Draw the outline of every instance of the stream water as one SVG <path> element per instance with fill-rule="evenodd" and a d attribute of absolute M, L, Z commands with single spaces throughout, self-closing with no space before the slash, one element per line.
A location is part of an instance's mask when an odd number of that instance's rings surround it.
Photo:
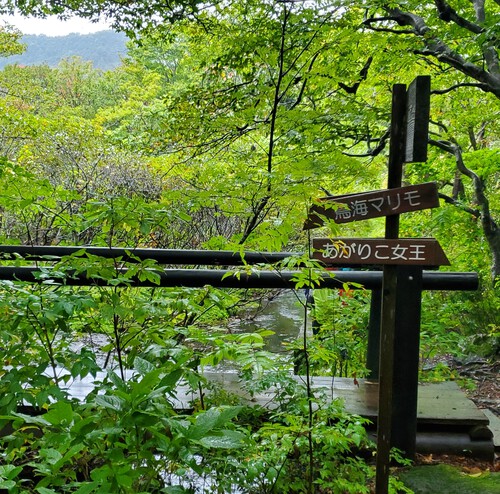
<path fill-rule="evenodd" d="M 303 291 L 295 292 L 286 289 L 263 304 L 259 309 L 249 312 L 241 317 L 231 320 L 228 326 L 228 330 L 234 333 L 251 333 L 261 329 L 270 330 L 275 333 L 266 337 L 264 350 L 274 353 L 282 353 L 287 351 L 285 343 L 290 343 L 297 339 L 303 329 L 304 319 L 304 307 L 305 295 Z M 100 351 L 100 347 L 110 343 L 105 335 L 95 334 L 75 343 L 73 350 L 77 351 L 83 346 L 93 349 L 98 365 L 105 369 L 106 354 Z M 94 389 L 93 379 L 89 378 L 80 379 L 71 379 L 68 384 L 68 390 L 73 397 L 82 400 Z M 221 368 L 229 372 L 234 371 L 234 366 L 229 363 L 222 363 Z M 97 374 L 97 380 L 103 379 L 107 371 L 103 370 Z M 61 375 L 69 373 L 61 369 Z M 130 376 L 133 371 L 127 371 Z"/>
<path fill-rule="evenodd" d="M 234 333 L 253 332 L 261 329 L 272 330 L 274 334 L 266 338 L 266 342 L 265 349 L 271 352 L 280 353 L 286 349 L 283 343 L 288 343 L 297 339 L 303 329 L 304 321 L 304 307 L 305 295 L 303 291 L 294 292 L 290 290 L 286 290 L 264 303 L 262 307 L 253 315 L 249 314 L 247 318 L 239 318 L 230 322 L 229 329 Z"/>

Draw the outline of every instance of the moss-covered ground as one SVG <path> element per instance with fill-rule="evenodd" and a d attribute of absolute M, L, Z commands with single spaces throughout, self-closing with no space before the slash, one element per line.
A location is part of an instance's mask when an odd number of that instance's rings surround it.
<path fill-rule="evenodd" d="M 477 471 L 472 470 L 468 472 L 464 471 L 460 467 L 446 464 L 441 464 L 437 465 L 426 465 L 411 467 L 400 472 L 398 476 L 404 483 L 408 487 L 416 494 L 500 494 L 500 472 L 494 472 L 481 470 Z"/>

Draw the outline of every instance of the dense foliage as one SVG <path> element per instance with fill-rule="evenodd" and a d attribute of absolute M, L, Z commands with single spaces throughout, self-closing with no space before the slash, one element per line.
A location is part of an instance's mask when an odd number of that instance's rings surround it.
<path fill-rule="evenodd" d="M 456 271 L 478 271 L 483 282 L 479 293 L 432 293 L 426 295 L 422 325 L 422 352 L 427 358 L 438 352 L 471 352 L 493 357 L 499 352 L 499 186 L 497 5 L 471 11 L 468 3 L 458 12 L 446 4 L 333 4 L 326 2 L 223 2 L 207 7 L 196 2 L 125 2 L 79 0 L 68 2 L 4 2 L 3 10 L 15 5 L 34 15 L 77 13 L 90 18 L 103 13 L 135 38 L 121 67 L 105 72 L 75 58 L 55 66 L 7 67 L 0 72 L 0 244 L 145 247 L 305 252 L 272 269 L 278 271 L 304 265 L 296 288 L 310 287 L 323 272 L 309 259 L 310 235 L 301 229 L 311 203 L 323 195 L 385 188 L 391 85 L 410 82 L 418 73 L 433 76 L 429 161 L 405 165 L 405 183 L 437 181 L 442 199 L 440 209 L 406 215 L 401 222 L 402 237 L 437 237 Z M 168 493 L 195 492 L 368 493 L 373 473 L 370 463 L 371 447 L 361 418 L 347 414 L 329 395 L 291 378 L 292 358 L 298 349 L 304 357 L 303 371 L 357 378 L 363 376 L 368 295 L 361 290 L 339 298 L 335 293 L 316 313 L 321 338 L 305 338 L 276 356 L 265 351 L 266 331 L 240 335 L 227 330 L 226 322 L 249 307 L 258 309 L 261 294 L 213 288 L 160 288 L 157 262 L 100 258 L 81 251 L 68 257 L 36 260 L 38 284 L 2 280 L 0 290 L 0 354 L 3 362 L 0 385 L 0 488 L 10 493 Z M 272 410 L 260 408 L 206 379 L 203 370 L 220 368 L 231 363 L 248 395 L 272 389 Z M 319 235 L 382 236 L 383 221 L 372 220 L 341 226 L 327 224 Z M 5 29 L 0 39 L 4 55 L 20 51 L 19 34 Z M 103 281 L 89 288 L 71 286 L 79 274 Z M 73 382 L 84 379 L 92 386 L 79 397 L 70 389 Z M 297 299 L 307 324 L 310 309 L 297 290 Z M 9 261 L 19 267 L 34 266 L 32 261 L 19 258 Z M 149 289 L 133 286 L 135 278 L 150 283 Z M 243 265 L 243 272 L 262 269 Z"/>

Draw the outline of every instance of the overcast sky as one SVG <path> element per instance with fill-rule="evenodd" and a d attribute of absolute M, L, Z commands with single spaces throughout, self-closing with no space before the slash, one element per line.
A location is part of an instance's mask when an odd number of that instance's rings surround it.
<path fill-rule="evenodd" d="M 67 21 L 61 21 L 54 17 L 46 19 L 27 18 L 18 15 L 14 16 L 1 16 L 0 18 L 3 23 L 7 23 L 15 26 L 24 34 L 43 34 L 49 36 L 63 36 L 72 33 L 77 33 L 86 34 L 104 30 L 110 27 L 103 22 L 97 23 L 92 23 L 86 20 L 77 18 L 73 18 Z"/>

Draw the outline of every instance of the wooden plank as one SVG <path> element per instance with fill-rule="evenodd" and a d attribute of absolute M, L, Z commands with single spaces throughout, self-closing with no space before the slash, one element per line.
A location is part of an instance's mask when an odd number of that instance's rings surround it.
<path fill-rule="evenodd" d="M 419 423 L 432 423 L 466 425 L 487 425 L 488 421 L 482 410 L 478 409 L 455 382 L 450 382 L 420 384 L 418 388 L 418 406 L 417 411 Z M 335 378 L 333 389 L 335 396 L 346 395 L 346 408 L 353 413 L 363 415 L 354 408 L 349 410 L 348 404 L 362 403 L 368 418 L 375 419 L 377 415 L 378 383 L 358 379 L 359 387 L 354 384 L 352 379 L 346 378 Z M 331 378 L 325 377 L 314 377 L 314 386 L 331 387 Z"/>
<path fill-rule="evenodd" d="M 500 417 L 499 417 L 489 410 L 484 410 L 483 412 L 489 421 L 488 428 L 492 431 L 493 435 L 493 440 L 495 451 L 500 451 Z"/>
<path fill-rule="evenodd" d="M 324 222 L 325 217 L 331 219 L 339 224 L 398 214 L 439 207 L 439 200 L 436 182 L 427 183 L 368 192 L 335 196 L 329 196 L 321 199 L 322 204 L 313 205 L 303 228 L 309 229 L 321 226 Z"/>
<path fill-rule="evenodd" d="M 456 384 L 452 382 L 421 384 L 418 389 L 418 424 L 433 423 L 447 425 L 488 425 L 488 420 L 482 411 L 476 408 L 472 401 L 468 399 Z M 378 383 L 358 378 L 357 386 L 352 378 L 328 377 L 313 376 L 312 381 L 313 389 L 324 392 L 331 400 L 342 399 L 347 411 L 370 419 L 375 422 L 378 414 L 378 397 L 379 387 Z M 204 375 L 209 381 L 222 387 L 227 391 L 241 398 L 243 402 L 249 405 L 259 405 L 269 408 L 276 406 L 273 402 L 277 390 L 273 387 L 266 391 L 252 396 L 242 388 L 239 377 L 236 373 L 220 372 L 205 372 Z M 191 401 L 199 399 L 197 393 L 187 393 L 187 387 L 179 388 L 178 403 L 187 409 L 191 408 Z M 299 383 L 304 381 L 304 376 L 293 376 Z M 207 396 L 211 392 L 206 390 Z"/>
<path fill-rule="evenodd" d="M 431 266 L 450 265 L 449 261 L 436 239 L 379 239 L 357 238 L 315 238 L 313 242 L 313 258 L 321 261 L 327 265 L 338 266 L 381 265 L 402 265 Z"/>

